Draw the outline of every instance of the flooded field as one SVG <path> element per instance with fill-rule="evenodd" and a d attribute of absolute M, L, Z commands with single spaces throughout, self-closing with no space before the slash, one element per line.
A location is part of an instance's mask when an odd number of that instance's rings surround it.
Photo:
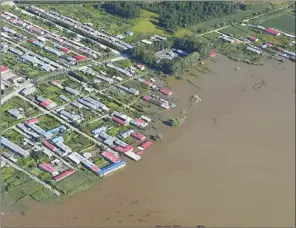
<path fill-rule="evenodd" d="M 138 163 L 129 162 L 126 168 L 103 181 L 96 187 L 80 193 L 60 203 L 49 205 L 41 205 L 34 202 L 27 202 L 25 213 L 5 211 L 2 225 L 6 227 L 13 226 L 47 227 L 69 226 L 73 227 L 84 226 L 90 227 L 101 226 L 145 226 L 170 225 L 195 226 L 199 225 L 227 227 L 248 226 L 274 227 L 293 226 L 295 213 L 295 163 L 295 64 L 289 62 L 279 65 L 275 62 L 266 62 L 264 66 L 251 66 L 231 61 L 219 55 L 216 63 L 210 63 L 211 74 L 181 80 L 172 80 L 170 84 L 178 103 L 184 104 L 175 111 L 176 113 L 189 103 L 190 96 L 197 94 L 203 99 L 198 108 L 189 109 L 187 120 L 178 128 L 161 127 L 164 140 L 156 144 L 143 155 L 144 159 Z M 252 88 L 259 83 L 263 84 L 256 89 Z"/>

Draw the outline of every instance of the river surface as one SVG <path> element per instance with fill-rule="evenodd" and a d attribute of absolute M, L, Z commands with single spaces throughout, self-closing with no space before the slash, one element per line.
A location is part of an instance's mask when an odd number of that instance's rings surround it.
<path fill-rule="evenodd" d="M 55 227 L 60 226 L 78 227 L 112 226 L 151 226 L 164 225 L 237 227 L 241 226 L 274 227 L 294 226 L 295 218 L 295 64 L 288 62 L 280 65 L 270 60 L 262 66 L 252 66 L 234 62 L 218 55 L 216 63 L 211 63 L 212 74 L 190 78 L 194 85 L 184 81 L 171 80 L 171 87 L 180 104 L 186 105 L 191 95 L 197 94 L 203 98 L 198 107 L 188 110 L 188 119 L 177 129 L 163 127 L 164 140 L 157 143 L 143 155 L 143 159 L 138 163 L 131 162 L 121 171 L 107 178 L 96 187 L 80 193 L 60 203 L 49 205 L 42 205 L 28 201 L 26 214 L 22 215 L 18 212 L 7 212 L 3 217 L 3 226 Z M 265 84 L 256 90 L 253 86 L 263 80 Z M 238 72 L 233 69 L 239 67 Z"/>

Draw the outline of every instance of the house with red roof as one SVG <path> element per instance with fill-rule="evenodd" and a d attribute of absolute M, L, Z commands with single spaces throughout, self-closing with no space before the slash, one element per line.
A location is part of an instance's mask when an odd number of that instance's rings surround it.
<path fill-rule="evenodd" d="M 141 70 L 141 71 L 145 70 L 145 66 L 141 64 L 137 64 L 136 67 L 137 68 Z"/>
<path fill-rule="evenodd" d="M 266 32 L 269 34 L 276 36 L 279 36 L 280 34 L 280 32 L 274 29 L 270 28 L 266 28 L 265 31 Z"/>
<path fill-rule="evenodd" d="M 138 147 L 138 149 L 143 150 L 147 149 L 149 147 L 153 144 L 151 140 L 148 140 L 144 142 Z"/>
<path fill-rule="evenodd" d="M 86 56 L 80 55 L 75 55 L 74 58 L 75 58 L 77 62 L 86 61 L 88 58 Z"/>
<path fill-rule="evenodd" d="M 59 49 L 65 53 L 69 53 L 71 50 L 65 47 L 61 47 L 63 48 Z"/>
<path fill-rule="evenodd" d="M 9 71 L 9 69 L 5 66 L 1 66 L 0 69 L 1 74 L 8 73 Z"/>
<path fill-rule="evenodd" d="M 33 118 L 24 122 L 26 124 L 34 124 L 38 123 L 40 119 L 38 118 Z"/>
<path fill-rule="evenodd" d="M 165 95 L 169 96 L 169 95 L 173 94 L 171 93 L 173 92 L 165 88 L 160 88 L 159 91 Z"/>
<path fill-rule="evenodd" d="M 75 174 L 75 170 L 68 170 L 54 177 L 55 180 L 58 181 L 59 181 L 73 174 L 74 172 Z"/>
<path fill-rule="evenodd" d="M 258 40 L 259 39 L 255 36 L 250 36 L 248 39 L 253 42 L 257 42 Z"/>
<path fill-rule="evenodd" d="M 50 143 L 46 140 L 44 140 L 43 143 L 43 145 L 52 151 L 55 152 L 57 149 L 54 145 Z"/>
<path fill-rule="evenodd" d="M 145 135 L 142 134 L 138 132 L 133 132 L 131 135 L 131 136 L 140 141 L 142 141 L 146 138 Z"/>
<path fill-rule="evenodd" d="M 112 117 L 112 120 L 117 123 L 121 125 L 126 126 L 128 123 L 116 117 Z"/>
<path fill-rule="evenodd" d="M 119 145 L 118 144 L 115 148 L 115 151 L 122 153 L 131 152 L 135 149 L 130 145 L 125 146 L 127 147 L 123 147 Z"/>
<path fill-rule="evenodd" d="M 58 173 L 58 171 L 53 167 L 52 166 L 50 163 L 40 163 L 42 164 L 38 164 L 38 167 L 43 170 L 50 173 L 54 176 L 56 176 Z"/>

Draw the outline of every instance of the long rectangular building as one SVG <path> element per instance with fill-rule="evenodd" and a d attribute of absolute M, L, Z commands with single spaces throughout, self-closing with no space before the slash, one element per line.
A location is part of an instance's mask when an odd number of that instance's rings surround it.
<path fill-rule="evenodd" d="M 13 152 L 17 154 L 22 156 L 23 157 L 29 157 L 30 155 L 31 154 L 27 151 L 23 149 L 14 143 L 10 141 L 4 137 L 2 135 L 1 140 L 1 145 L 2 145 L 7 148 L 11 150 Z"/>

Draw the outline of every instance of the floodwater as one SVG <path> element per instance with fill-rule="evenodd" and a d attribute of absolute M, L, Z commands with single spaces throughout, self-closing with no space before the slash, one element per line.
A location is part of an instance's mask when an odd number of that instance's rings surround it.
<path fill-rule="evenodd" d="M 190 109 L 186 122 L 177 129 L 163 127 L 164 141 L 156 144 L 143 155 L 143 160 L 136 164 L 131 162 L 124 169 L 101 182 L 99 186 L 80 193 L 60 203 L 49 205 L 41 205 L 30 201 L 26 214 L 7 212 L 3 217 L 3 226 L 28 226 L 32 227 L 79 226 L 142 226 L 173 225 L 192 226 L 203 225 L 207 227 L 215 226 L 226 227 L 250 226 L 265 227 L 282 227 L 295 225 L 295 77 L 295 64 L 289 62 L 279 65 L 275 62 L 269 61 L 263 66 L 251 66 L 231 61 L 219 55 L 216 63 L 211 63 L 210 67 L 214 73 L 190 79 L 196 86 L 189 83 L 185 80 L 181 82 L 172 81 L 173 92 L 178 96 L 179 102 L 188 103 L 189 96 L 197 94 L 203 98 L 198 108 Z M 252 87 L 263 79 L 266 83 L 257 90 Z M 233 70 L 237 67 L 241 68 L 237 71 Z"/>

